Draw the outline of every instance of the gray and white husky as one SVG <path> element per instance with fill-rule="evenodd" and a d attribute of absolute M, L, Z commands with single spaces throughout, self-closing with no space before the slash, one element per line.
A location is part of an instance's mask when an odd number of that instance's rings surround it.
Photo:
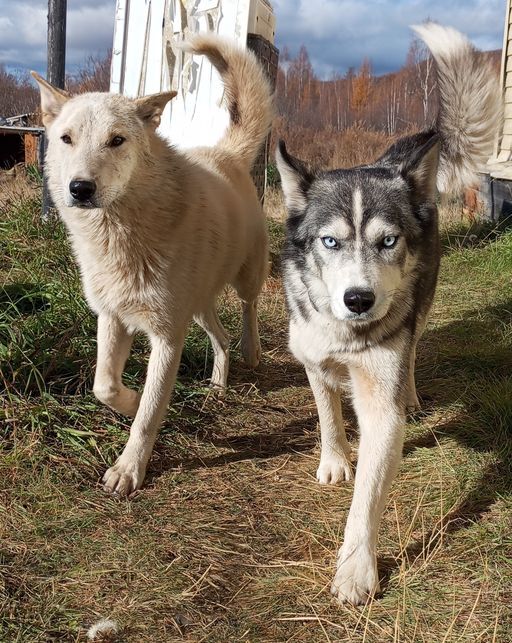
<path fill-rule="evenodd" d="M 325 485 L 351 479 L 350 449 L 343 425 L 340 391 L 348 370 L 360 434 L 360 441 L 354 493 L 331 592 L 343 601 L 359 604 L 380 589 L 375 555 L 378 529 L 390 486 L 401 459 L 406 410 L 418 408 L 414 374 L 416 345 L 424 329 L 436 286 L 440 256 L 436 194 L 476 183 L 476 171 L 490 155 L 501 118 L 502 98 L 495 72 L 463 35 L 452 29 L 431 23 L 414 28 L 429 48 L 436 62 L 439 95 L 439 114 L 434 128 L 399 140 L 376 163 L 347 170 L 313 171 L 288 154 L 282 140 L 276 155 L 289 216 L 283 260 L 283 272 L 290 323 L 289 343 L 292 352 L 304 365 L 317 404 L 321 433 L 321 456 L 316 478 Z"/>

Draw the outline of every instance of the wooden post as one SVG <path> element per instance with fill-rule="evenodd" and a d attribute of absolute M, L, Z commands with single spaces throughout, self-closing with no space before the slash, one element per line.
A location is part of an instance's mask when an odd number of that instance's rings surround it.
<path fill-rule="evenodd" d="M 64 89 L 65 81 L 65 62 L 66 40 L 66 26 L 67 0 L 48 0 L 48 20 L 47 43 L 47 79 L 53 86 Z M 52 205 L 46 179 L 43 172 L 43 218 L 48 218 Z"/>
<path fill-rule="evenodd" d="M 66 22 L 67 0 L 48 0 L 48 40 L 47 44 L 48 60 L 48 82 L 57 87 L 63 89 L 65 81 L 65 60 L 66 38 Z"/>

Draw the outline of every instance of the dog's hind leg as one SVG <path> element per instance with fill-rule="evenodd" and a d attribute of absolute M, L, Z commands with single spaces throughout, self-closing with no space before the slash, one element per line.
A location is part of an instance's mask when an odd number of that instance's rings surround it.
<path fill-rule="evenodd" d="M 422 409 L 417 395 L 415 377 L 416 352 L 416 348 L 425 328 L 427 320 L 427 314 L 421 318 L 417 319 L 417 326 L 416 331 L 412 339 L 411 344 L 408 373 L 408 382 L 406 400 L 406 412 L 413 413 Z"/>
<path fill-rule="evenodd" d="M 260 256 L 255 256 L 242 267 L 233 284 L 242 302 L 242 318 L 243 325 L 241 343 L 241 349 L 245 362 L 254 369 L 259 364 L 261 357 L 261 348 L 258 325 L 257 312 L 257 299 L 266 277 L 268 270 L 268 258 L 266 252 L 262 248 Z"/>
<path fill-rule="evenodd" d="M 212 386 L 226 389 L 229 369 L 229 337 L 226 331 L 223 327 L 219 319 L 216 309 L 212 308 L 208 312 L 195 315 L 194 319 L 203 329 L 207 333 L 212 345 L 214 354 L 214 360 L 211 381 Z"/>
<path fill-rule="evenodd" d="M 253 368 L 257 367 L 261 358 L 261 347 L 259 333 L 257 314 L 257 299 L 247 302 L 242 300 L 242 321 L 243 325 L 241 341 L 241 348 L 242 354 L 247 365 Z"/>
<path fill-rule="evenodd" d="M 147 465 L 174 386 L 183 346 L 186 324 L 178 330 L 177 325 L 168 335 L 150 334 L 152 348 L 148 364 L 146 381 L 137 413 L 131 427 L 128 441 L 122 453 L 114 465 L 104 474 L 103 481 L 105 490 L 120 495 L 129 495 L 142 485 Z"/>
<path fill-rule="evenodd" d="M 379 591 L 379 583 L 376 559 L 376 546 L 379 526 L 390 486 L 395 476 L 401 458 L 405 420 L 405 410 L 403 401 L 401 376 L 408 357 L 389 350 L 376 350 L 371 363 L 367 360 L 365 366 L 350 367 L 353 387 L 353 400 L 360 428 L 360 442 L 354 494 L 346 525 L 343 545 L 339 552 L 337 570 L 331 590 L 340 600 L 356 604 L 363 603 L 372 595 Z M 381 367 L 386 362 L 386 369 Z"/>
<path fill-rule="evenodd" d="M 421 406 L 417 395 L 415 377 L 416 348 L 417 342 L 415 342 L 411 348 L 409 363 L 407 392 L 406 403 L 406 412 L 413 413 L 420 410 Z"/>
<path fill-rule="evenodd" d="M 97 363 L 93 388 L 94 394 L 100 401 L 122 414 L 132 417 L 136 414 L 140 399 L 139 393 L 126 387 L 122 382 L 122 374 L 129 355 L 133 339 L 133 335 L 128 331 L 117 317 L 101 314 L 98 318 L 97 337 Z"/>
<path fill-rule="evenodd" d="M 347 440 L 343 422 L 340 393 L 328 386 L 321 374 L 313 370 L 306 368 L 308 378 L 315 399 L 319 417 L 321 436 L 321 453 L 319 466 L 317 472 L 317 480 L 322 484 L 335 484 L 344 480 L 351 480 L 352 472 L 350 461 L 350 446 Z"/>

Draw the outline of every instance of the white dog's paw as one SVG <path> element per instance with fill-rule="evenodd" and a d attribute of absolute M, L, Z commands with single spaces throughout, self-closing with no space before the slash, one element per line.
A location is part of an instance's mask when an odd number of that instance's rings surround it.
<path fill-rule="evenodd" d="M 138 409 L 141 397 L 140 393 L 134 390 L 124 386 L 117 388 L 109 384 L 103 385 L 95 383 L 93 391 L 97 399 L 117 412 L 130 417 L 135 417 Z"/>
<path fill-rule="evenodd" d="M 141 487 L 145 476 L 146 464 L 134 458 L 125 457 L 123 453 L 115 464 L 107 470 L 102 479 L 104 490 L 110 493 L 122 496 L 128 496 Z"/>
<path fill-rule="evenodd" d="M 227 388 L 227 387 L 223 382 L 215 380 L 213 377 L 210 379 L 209 388 L 210 388 L 212 392 L 221 397 L 226 392 Z"/>
<path fill-rule="evenodd" d="M 227 387 L 227 374 L 221 373 L 215 370 L 212 374 L 210 381 L 210 387 L 216 391 L 222 393 L 226 391 Z"/>
<path fill-rule="evenodd" d="M 353 476 L 352 467 L 348 457 L 342 452 L 340 453 L 332 451 L 327 454 L 321 454 L 320 463 L 316 475 L 318 482 L 325 485 L 334 485 L 340 482 L 351 480 Z"/>
<path fill-rule="evenodd" d="M 339 602 L 346 602 L 356 605 L 366 603 L 369 597 L 379 592 L 380 588 L 375 555 L 366 547 L 360 546 L 352 549 L 349 555 L 345 556 L 343 548 L 341 548 L 338 562 L 337 571 L 331 587 L 331 593 L 338 598 Z"/>

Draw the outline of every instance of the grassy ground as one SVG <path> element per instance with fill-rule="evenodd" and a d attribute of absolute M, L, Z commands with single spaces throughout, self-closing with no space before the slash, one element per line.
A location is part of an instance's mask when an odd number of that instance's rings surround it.
<path fill-rule="evenodd" d="M 230 391 L 221 399 L 206 388 L 212 355 L 202 334 L 194 329 L 188 339 L 175 398 L 155 450 L 144 489 L 131 502 L 105 496 L 97 482 L 126 440 L 129 422 L 97 403 L 90 393 L 95 356 L 94 320 L 81 296 L 78 276 L 60 225 L 38 223 L 38 201 L 25 198 L 3 206 L 0 231 L 0 642 L 81 641 L 90 624 L 108 615 L 120 624 L 119 642 L 194 641 L 237 642 L 324 641 L 379 642 L 510 641 L 512 637 L 512 493 L 512 233 L 497 235 L 450 226 L 435 307 L 418 356 L 418 389 L 427 400 L 425 410 L 408 425 L 403 464 L 391 492 L 380 535 L 379 562 L 384 594 L 361 609 L 337 605 L 327 592 L 352 493 L 352 484 L 323 489 L 314 480 L 319 451 L 315 407 L 302 369 L 286 351 L 286 319 L 280 281 L 274 270 L 262 297 L 261 324 L 264 359 L 256 373 L 244 368 L 237 346 L 240 328 L 237 304 L 228 292 L 223 298 L 222 317 L 234 340 Z M 141 339 L 129 364 L 127 379 L 140 386 L 148 351 Z M 347 404 L 346 417 L 354 448 L 357 442 L 353 417 Z M 275 252 L 282 236 L 279 223 L 270 222 Z"/>

